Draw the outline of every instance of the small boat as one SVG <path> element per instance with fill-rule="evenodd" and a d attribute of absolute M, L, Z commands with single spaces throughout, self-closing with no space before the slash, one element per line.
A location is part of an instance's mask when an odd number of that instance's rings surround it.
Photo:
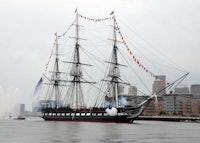
<path fill-rule="evenodd" d="M 25 116 L 21 115 L 17 115 L 19 116 L 13 117 L 13 120 L 25 120 L 26 119 Z"/>

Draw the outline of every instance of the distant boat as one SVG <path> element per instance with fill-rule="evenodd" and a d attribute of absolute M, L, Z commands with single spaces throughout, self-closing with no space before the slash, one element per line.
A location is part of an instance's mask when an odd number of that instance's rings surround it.
<path fill-rule="evenodd" d="M 112 39 L 113 43 L 111 56 L 110 61 L 105 62 L 108 64 L 108 69 L 104 77 L 100 77 L 102 82 L 107 85 L 106 92 L 99 88 L 98 92 L 93 93 L 97 95 L 102 92 L 102 96 L 97 97 L 96 103 L 91 107 L 86 107 L 86 101 L 91 100 L 83 97 L 88 95 L 83 95 L 84 91 L 81 85 L 86 84 L 93 85 L 96 83 L 88 81 L 83 78 L 83 66 L 92 66 L 88 64 L 82 63 L 81 59 L 80 50 L 81 46 L 79 40 L 82 40 L 79 36 L 79 30 L 80 26 L 78 22 L 79 17 L 83 17 L 76 10 L 76 18 L 72 25 L 75 25 L 75 30 L 76 32 L 74 37 L 70 37 L 75 39 L 75 44 L 70 48 L 74 48 L 72 61 L 67 61 L 63 62 L 60 58 L 59 47 L 58 39 L 62 36 L 55 34 L 56 38 L 55 43 L 55 50 L 53 54 L 55 57 L 53 69 L 49 70 L 50 76 L 43 74 L 43 76 L 38 83 L 35 89 L 35 95 L 39 89 L 47 89 L 40 92 L 39 96 L 42 97 L 40 101 L 42 114 L 41 116 L 44 120 L 49 121 L 54 121 L 93 122 L 105 122 L 128 123 L 133 123 L 134 119 L 138 118 L 149 104 L 150 100 L 154 98 L 154 95 L 146 95 L 146 99 L 137 105 L 135 106 L 128 104 L 125 98 L 119 94 L 120 88 L 119 90 L 120 85 L 131 85 L 122 79 L 120 68 L 125 65 L 120 64 L 118 60 L 118 50 L 116 34 L 118 29 L 116 21 L 115 16 L 110 17 L 111 20 L 113 20 L 113 35 Z M 68 71 L 60 71 L 60 61 L 63 64 L 68 64 Z M 86 19 L 92 20 L 96 22 L 103 19 L 91 19 L 84 17 Z M 122 103 L 122 97 L 125 101 L 125 103 Z M 25 119 L 23 118 L 17 118 L 20 119 Z"/>
<path fill-rule="evenodd" d="M 21 115 L 17 115 L 19 116 L 13 117 L 13 120 L 25 120 L 26 119 L 25 116 Z"/>

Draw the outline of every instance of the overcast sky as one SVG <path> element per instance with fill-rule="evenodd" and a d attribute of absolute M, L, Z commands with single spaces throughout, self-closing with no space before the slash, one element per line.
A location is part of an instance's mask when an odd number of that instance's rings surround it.
<path fill-rule="evenodd" d="M 0 63 L 1 67 L 0 82 L 0 101 L 3 99 L 7 100 L 3 104 L 8 103 L 8 98 L 12 97 L 16 102 L 25 103 L 30 110 L 31 105 L 31 100 L 34 88 L 41 75 L 44 71 L 45 65 L 47 63 L 54 37 L 55 32 L 61 33 L 65 31 L 68 26 L 74 19 L 74 12 L 77 7 L 80 13 L 89 17 L 107 17 L 112 10 L 114 10 L 117 18 L 119 19 L 119 25 L 128 25 L 136 34 L 138 36 L 145 41 L 143 45 L 148 45 L 147 48 L 152 48 L 155 50 L 163 52 L 167 58 L 171 59 L 178 65 L 182 66 L 185 72 L 190 72 L 189 77 L 183 82 L 188 86 L 192 84 L 200 84 L 200 28 L 200 0 L 0 0 Z"/>

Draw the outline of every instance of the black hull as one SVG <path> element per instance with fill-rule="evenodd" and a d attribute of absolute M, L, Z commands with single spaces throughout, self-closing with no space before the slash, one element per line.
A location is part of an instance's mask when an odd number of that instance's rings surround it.
<path fill-rule="evenodd" d="M 133 123 L 134 119 L 135 119 L 142 113 L 144 109 L 142 105 L 141 107 L 135 108 L 131 107 L 123 108 L 118 108 L 117 110 L 117 114 L 113 116 L 108 114 L 105 110 L 106 110 L 106 108 L 102 108 L 84 109 L 79 109 L 75 110 L 70 108 L 60 108 L 56 109 L 50 108 L 46 108 L 42 110 L 43 114 L 41 117 L 45 120 L 48 121 L 64 121 L 83 122 L 105 122 L 124 123 Z"/>
<path fill-rule="evenodd" d="M 64 121 L 81 122 L 106 122 L 123 123 L 133 123 L 134 118 L 128 118 L 128 116 L 127 115 L 117 116 L 56 116 L 58 115 L 53 116 L 47 115 L 43 115 L 42 118 L 47 121 Z"/>

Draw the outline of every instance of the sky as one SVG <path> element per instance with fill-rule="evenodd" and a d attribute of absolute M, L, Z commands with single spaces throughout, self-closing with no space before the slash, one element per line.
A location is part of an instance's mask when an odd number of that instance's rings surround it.
<path fill-rule="evenodd" d="M 74 19 L 74 12 L 77 7 L 80 14 L 90 17 L 107 17 L 112 10 L 114 10 L 122 32 L 124 29 L 125 36 L 129 34 L 136 40 L 139 39 L 139 45 L 153 56 L 150 51 L 155 51 L 159 56 L 164 55 L 163 65 L 168 60 L 181 66 L 181 70 L 184 72 L 190 72 L 190 74 L 184 82 L 185 85 L 189 86 L 192 84 L 200 84 L 200 60 L 198 59 L 200 51 L 200 1 L 198 0 L 83 0 L 10 0 L 0 0 L 0 63 L 1 67 L 0 82 L 0 100 L 1 102 L 0 111 L 5 109 L 10 103 L 25 103 L 27 110 L 31 110 L 32 97 L 35 86 L 43 73 L 50 54 L 52 45 L 54 40 L 54 32 L 63 33 Z M 132 29 L 131 31 L 126 30 L 126 26 Z M 127 36 L 129 40 L 131 37 Z"/>

